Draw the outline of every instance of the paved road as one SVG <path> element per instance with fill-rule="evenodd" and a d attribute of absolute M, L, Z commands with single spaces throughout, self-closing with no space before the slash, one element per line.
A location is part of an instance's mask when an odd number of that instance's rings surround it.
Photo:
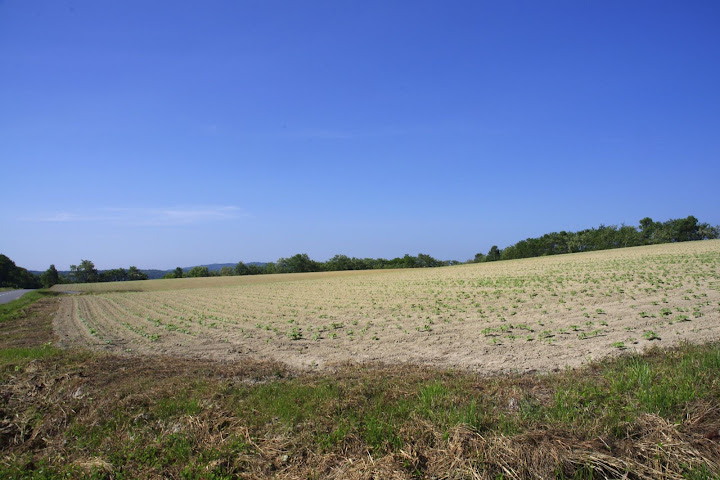
<path fill-rule="evenodd" d="M 22 289 L 18 290 L 15 290 L 3 292 L 0 292 L 0 304 L 7 303 L 11 301 L 15 300 L 19 298 L 26 293 L 32 291 L 31 289 Z"/>

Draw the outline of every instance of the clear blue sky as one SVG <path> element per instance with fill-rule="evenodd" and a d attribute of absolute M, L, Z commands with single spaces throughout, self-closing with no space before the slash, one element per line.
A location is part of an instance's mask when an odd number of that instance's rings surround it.
<path fill-rule="evenodd" d="M 604 224 L 635 224 L 646 215 L 658 220 L 694 215 L 704 222 L 720 224 L 720 3 L 716 1 L 549 0 L 545 1 L 142 1 L 0 0 L 0 250 L 21 266 L 44 271 L 53 262 L 60 270 L 87 258 L 100 267 L 168 268 L 215 262 L 268 261 L 302 252 L 322 261 L 337 253 L 363 257 L 392 257 L 423 252 L 442 259 L 466 260 L 496 244 L 501 247 L 551 231 L 583 229 Z"/>

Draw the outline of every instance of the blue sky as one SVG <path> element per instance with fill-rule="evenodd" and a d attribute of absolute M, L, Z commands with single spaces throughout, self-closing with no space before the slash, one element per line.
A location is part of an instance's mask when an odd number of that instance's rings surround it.
<path fill-rule="evenodd" d="M 53 262 L 60 270 L 87 258 L 101 268 L 136 265 L 142 268 L 169 268 L 212 262 L 269 261 L 303 252 L 320 261 L 339 253 L 362 257 L 392 257 L 423 252 L 442 259 L 466 260 L 496 244 L 501 247 L 551 231 L 584 229 L 602 224 L 635 224 L 646 215 L 658 220 L 694 215 L 704 222 L 720 224 L 720 61 L 720 2 L 554 0 L 542 1 L 140 1 L 0 0 L 0 251 L 25 268 L 44 270 Z"/>

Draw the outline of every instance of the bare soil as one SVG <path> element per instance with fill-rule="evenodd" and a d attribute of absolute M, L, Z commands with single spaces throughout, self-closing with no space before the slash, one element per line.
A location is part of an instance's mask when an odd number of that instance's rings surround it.
<path fill-rule="evenodd" d="M 208 279 L 207 289 L 200 282 L 171 284 L 164 290 L 148 281 L 146 291 L 102 292 L 63 298 L 53 326 L 61 345 L 90 347 L 120 354 L 150 354 L 225 361 L 270 360 L 305 369 L 332 369 L 344 362 L 426 365 L 488 373 L 552 371 L 627 352 L 638 352 L 655 345 L 669 347 L 684 342 L 699 343 L 720 340 L 720 241 L 706 241 L 433 269 L 274 276 L 274 280 Z"/>

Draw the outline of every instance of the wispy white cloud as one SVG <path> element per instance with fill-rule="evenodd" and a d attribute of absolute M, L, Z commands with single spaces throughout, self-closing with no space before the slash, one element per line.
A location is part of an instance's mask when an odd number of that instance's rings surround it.
<path fill-rule="evenodd" d="M 47 222 L 55 223 L 76 222 L 80 222 L 101 220 L 104 217 L 94 217 L 88 216 L 75 212 L 64 212 L 57 212 L 40 216 L 24 218 L 28 221 Z"/>
<path fill-rule="evenodd" d="M 90 222 L 116 224 L 126 226 L 178 226 L 217 221 L 231 220 L 250 216 L 237 206 L 177 206 L 175 207 L 110 207 L 79 211 L 62 211 L 25 218 L 25 221 L 57 223 L 85 223 Z"/>

